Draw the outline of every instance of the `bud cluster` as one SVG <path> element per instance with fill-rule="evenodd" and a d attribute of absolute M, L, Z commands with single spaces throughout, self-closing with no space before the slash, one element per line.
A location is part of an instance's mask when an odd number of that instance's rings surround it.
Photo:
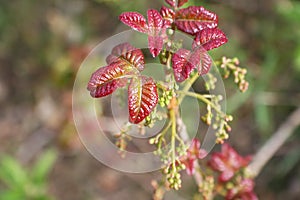
<path fill-rule="evenodd" d="M 158 112 L 156 108 L 155 108 L 150 115 L 146 117 L 144 122 L 143 126 L 146 127 L 152 128 L 154 125 L 156 121 L 160 121 L 164 119 L 165 117 L 166 119 L 166 115 L 165 115 L 162 113 Z"/>
<path fill-rule="evenodd" d="M 207 176 L 205 176 L 203 180 L 198 187 L 199 187 L 199 192 L 203 198 L 204 199 L 212 199 L 213 197 L 213 193 L 215 185 L 214 182 L 214 177 L 209 175 Z"/>
<path fill-rule="evenodd" d="M 208 80 L 206 81 L 205 82 L 205 87 L 207 91 L 214 90 L 216 86 L 217 80 L 217 78 L 211 73 L 207 73 Z"/>
<path fill-rule="evenodd" d="M 239 62 L 238 58 L 234 58 L 232 59 L 224 57 L 223 57 L 221 62 L 220 63 L 220 67 L 223 71 L 223 76 L 226 80 L 232 73 L 234 76 L 234 81 L 238 86 L 240 91 L 243 92 L 247 91 L 249 84 L 250 83 L 245 80 L 245 75 L 247 74 L 247 70 L 244 68 L 239 67 Z"/>
<path fill-rule="evenodd" d="M 158 100 L 158 102 L 161 107 L 165 107 L 169 105 L 170 102 L 174 95 L 173 91 L 171 90 L 162 90 L 160 94 L 161 94 Z"/>
<path fill-rule="evenodd" d="M 174 165 L 172 164 L 163 169 L 163 173 L 167 176 L 165 176 L 168 187 L 173 189 L 178 190 L 181 188 L 181 182 L 182 184 L 181 178 L 181 174 L 179 172 L 184 169 L 185 169 L 185 166 L 182 164 L 177 164 L 180 162 L 176 162 L 176 165 Z"/>
<path fill-rule="evenodd" d="M 119 154 L 124 158 L 126 155 L 126 149 L 128 144 L 129 143 L 127 142 L 132 140 L 131 135 L 130 137 L 127 133 L 128 129 L 124 130 L 121 130 L 121 132 L 113 136 L 117 139 L 116 140 L 115 145 L 117 146 L 119 150 Z"/>
<path fill-rule="evenodd" d="M 203 116 L 201 117 L 202 121 L 208 125 L 212 125 L 213 129 L 216 130 L 216 134 L 217 140 L 216 138 L 216 143 L 221 144 L 225 142 L 223 141 L 229 138 L 229 137 L 228 133 L 231 132 L 231 128 L 229 124 L 229 122 L 233 120 L 233 118 L 231 115 L 227 115 L 224 113 L 220 111 L 221 106 L 219 102 L 221 101 L 223 97 L 219 95 L 220 96 L 213 96 L 209 95 L 210 100 L 208 105 L 207 103 L 207 113 Z"/>

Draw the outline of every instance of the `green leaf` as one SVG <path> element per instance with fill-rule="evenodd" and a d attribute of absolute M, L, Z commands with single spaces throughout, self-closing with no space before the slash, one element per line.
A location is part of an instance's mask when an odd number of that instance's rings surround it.
<path fill-rule="evenodd" d="M 49 150 L 44 153 L 43 153 L 39 159 L 35 164 L 31 172 L 32 173 L 31 176 L 33 181 L 37 183 L 42 183 L 46 181 L 47 176 L 52 168 L 57 158 L 57 153 L 53 150 Z"/>
<path fill-rule="evenodd" d="M 260 131 L 265 134 L 269 132 L 272 126 L 270 109 L 267 106 L 263 105 L 256 105 L 254 110 L 255 118 L 257 124 Z"/>
<path fill-rule="evenodd" d="M 24 200 L 23 199 L 25 200 L 26 198 L 25 194 L 23 192 L 19 191 L 11 190 L 7 190 L 9 191 L 0 191 L 0 200 L 22 200 L 20 199 Z"/>
<path fill-rule="evenodd" d="M 6 156 L 1 159 L 0 170 L 0 180 L 4 182 L 8 186 L 12 188 L 22 188 L 26 183 L 28 179 L 27 173 L 21 165 L 14 159 L 10 157 Z"/>

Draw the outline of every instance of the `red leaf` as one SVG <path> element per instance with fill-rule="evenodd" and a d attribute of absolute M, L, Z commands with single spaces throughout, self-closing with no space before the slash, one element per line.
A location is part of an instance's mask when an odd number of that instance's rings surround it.
<path fill-rule="evenodd" d="M 184 49 L 180 49 L 173 55 L 172 60 L 172 65 L 174 72 L 175 79 L 177 82 L 181 82 L 188 78 L 191 72 L 196 68 L 197 68 L 199 74 L 201 75 L 206 74 L 209 70 L 212 62 L 207 52 L 202 48 L 199 48 L 192 52 L 188 50 Z"/>
<path fill-rule="evenodd" d="M 248 200 L 258 200 L 258 198 L 254 192 L 254 182 L 253 180 L 248 178 L 244 178 L 244 179 L 237 181 L 239 182 L 235 184 L 233 188 L 228 190 L 225 199 L 228 200 L 233 200 L 237 199 Z"/>
<path fill-rule="evenodd" d="M 128 43 L 124 43 L 120 44 L 116 46 L 112 49 L 111 54 L 107 56 L 106 60 L 107 64 L 110 64 L 116 61 L 121 57 L 126 57 L 127 52 L 133 51 L 135 48 Z"/>
<path fill-rule="evenodd" d="M 226 143 L 222 145 L 222 149 L 220 153 L 216 153 L 212 154 L 211 158 L 208 163 L 211 168 L 216 171 L 221 172 L 220 176 L 219 177 L 219 181 L 224 182 L 226 182 L 230 180 L 234 175 L 237 172 L 242 168 L 247 166 L 248 165 L 250 161 L 250 157 L 243 157 L 238 154 L 233 148 Z"/>
<path fill-rule="evenodd" d="M 150 36 L 149 34 L 148 39 L 148 41 L 149 49 L 153 57 L 156 57 L 161 51 L 163 47 L 163 38 L 160 36 Z"/>
<path fill-rule="evenodd" d="M 162 17 L 158 11 L 153 9 L 149 9 L 147 12 L 148 22 L 148 24 L 150 32 L 154 30 L 155 31 L 157 30 L 155 29 L 159 29 L 161 28 L 163 24 L 163 20 Z"/>
<path fill-rule="evenodd" d="M 201 149 L 200 150 L 201 144 L 199 140 L 194 138 L 194 140 L 193 138 L 190 146 L 187 151 L 187 156 L 191 158 L 200 159 L 204 158 L 207 154 L 207 152 L 205 150 Z"/>
<path fill-rule="evenodd" d="M 112 64 L 101 68 L 94 72 L 91 77 L 87 88 L 90 92 L 91 96 L 96 98 L 106 96 L 110 94 L 115 91 L 118 87 L 122 87 L 126 85 L 127 80 L 125 78 L 128 70 L 124 67 L 120 65 L 119 66 L 117 62 Z"/>
<path fill-rule="evenodd" d="M 177 7 L 181 7 L 182 6 L 187 2 L 189 1 L 187 0 L 165 0 L 167 4 L 168 3 L 171 7 L 176 7 L 177 4 Z"/>
<path fill-rule="evenodd" d="M 201 47 L 200 47 L 195 50 L 194 51 L 191 62 L 192 62 L 196 65 L 198 72 L 199 75 L 203 75 L 208 73 L 212 64 L 212 61 L 209 55 L 205 49 Z"/>
<path fill-rule="evenodd" d="M 161 10 L 160 11 L 161 14 L 163 18 L 163 27 L 166 28 L 170 28 L 172 24 L 174 21 L 175 13 L 172 9 L 162 6 Z"/>
<path fill-rule="evenodd" d="M 186 169 L 186 173 L 189 175 L 193 175 L 195 172 L 195 164 L 196 158 L 193 158 L 187 157 L 183 160 L 181 160 L 181 163 L 185 165 Z"/>
<path fill-rule="evenodd" d="M 109 64 L 110 64 L 119 60 L 121 60 L 125 61 L 129 63 L 136 68 L 141 71 L 144 69 L 144 63 L 145 65 L 144 56 L 141 50 L 134 47 L 128 43 L 123 43 L 118 45 L 113 48 L 110 55 L 106 58 L 106 62 Z"/>
<path fill-rule="evenodd" d="M 178 0 L 178 7 L 179 7 L 183 6 L 187 1 L 188 3 L 188 0 Z"/>
<path fill-rule="evenodd" d="M 216 14 L 211 12 L 207 10 L 203 7 L 193 6 L 189 6 L 191 7 L 181 9 L 177 12 L 176 13 L 175 19 L 175 23 L 178 29 L 186 33 L 194 35 L 198 32 L 206 28 L 213 28 L 217 27 L 218 22 L 218 18 Z"/>
<path fill-rule="evenodd" d="M 214 28 L 212 29 L 206 28 L 197 33 L 193 43 L 193 48 L 196 48 L 197 46 L 201 46 L 208 51 L 212 49 L 216 48 L 224 44 L 228 41 L 225 34 L 219 29 L 218 28 Z"/>
<path fill-rule="evenodd" d="M 138 70 L 142 70 L 144 66 L 144 56 L 141 50 L 136 48 L 132 46 L 128 43 L 122 43 L 113 48 L 111 53 L 106 59 L 108 66 L 99 69 L 93 73 L 88 84 L 88 89 L 92 97 L 102 97 L 110 94 L 115 91 L 118 87 L 122 87 L 126 85 L 128 77 L 133 75 L 136 76 L 140 74 Z"/>
<path fill-rule="evenodd" d="M 129 121 L 136 124 L 140 122 L 144 119 L 149 115 L 156 105 L 158 101 L 158 97 L 156 85 L 153 80 L 152 78 L 148 78 L 143 76 L 138 76 L 140 77 L 133 78 L 130 83 L 128 89 L 128 97 L 129 117 Z"/>
<path fill-rule="evenodd" d="M 162 17 L 158 11 L 153 9 L 149 9 L 147 13 L 148 20 L 148 24 L 146 23 L 146 19 L 140 14 L 136 12 L 126 12 L 121 14 L 119 18 L 125 24 L 138 31 L 143 33 L 147 33 L 149 37 L 148 41 L 149 41 L 148 45 L 151 53 L 153 57 L 155 57 L 161 52 L 163 45 L 163 40 L 165 32 L 165 28 L 163 28 L 163 24 L 164 22 Z"/>
<path fill-rule="evenodd" d="M 140 32 L 145 33 L 147 33 L 148 29 L 148 24 L 147 26 L 146 20 L 143 15 L 139 14 L 141 13 L 133 12 L 124 12 L 126 13 L 122 13 L 119 17 L 120 21 L 121 21 L 125 24 L 129 26 L 133 29 Z"/>
<path fill-rule="evenodd" d="M 230 168 L 226 168 L 226 170 L 225 170 L 220 174 L 219 179 L 220 182 L 226 182 L 230 180 L 232 178 L 233 178 L 235 172 Z"/>
<path fill-rule="evenodd" d="M 172 7 L 175 7 L 176 5 L 176 0 L 166 0 L 164 1 Z"/>
<path fill-rule="evenodd" d="M 174 72 L 175 79 L 177 82 L 181 82 L 188 78 L 190 74 L 196 66 L 192 63 L 190 62 L 191 52 L 188 50 L 184 49 L 180 49 L 173 55 L 172 60 L 172 65 Z"/>
<path fill-rule="evenodd" d="M 147 13 L 148 21 L 149 32 L 147 33 L 149 34 L 148 39 L 148 45 L 151 53 L 153 57 L 155 57 L 159 54 L 162 49 L 163 45 L 163 39 L 161 35 L 161 32 L 163 28 L 163 19 L 159 12 L 157 10 L 149 9 Z"/>

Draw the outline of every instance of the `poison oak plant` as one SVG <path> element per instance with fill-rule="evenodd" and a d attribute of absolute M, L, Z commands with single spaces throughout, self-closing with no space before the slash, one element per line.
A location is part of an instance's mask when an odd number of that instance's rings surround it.
<path fill-rule="evenodd" d="M 142 127 L 147 126 L 151 127 L 156 121 L 167 117 L 167 122 L 162 131 L 148 141 L 151 144 L 156 146 L 155 154 L 159 155 L 164 164 L 163 169 L 163 178 L 160 182 L 152 181 L 155 189 L 153 199 L 162 199 L 164 192 L 169 189 L 179 190 L 182 184 L 181 177 L 181 171 L 186 169 L 187 174 L 195 176 L 198 186 L 200 199 L 212 199 L 217 196 L 222 196 L 228 199 L 258 199 L 253 192 L 254 182 L 247 174 L 245 168 L 250 161 L 249 156 L 245 158 L 237 154 L 237 152 L 224 141 L 228 138 L 228 134 L 231 130 L 229 123 L 233 117 L 221 111 L 220 100 L 224 97 L 205 93 L 195 93 L 189 91 L 193 83 L 201 76 L 207 74 L 210 80 L 204 84 L 207 90 L 214 89 L 216 79 L 213 74 L 209 72 L 212 65 L 212 60 L 208 52 L 213 49 L 219 47 L 227 42 L 227 38 L 224 32 L 218 28 L 218 15 L 200 6 L 181 7 L 189 0 L 165 0 L 168 7 L 163 6 L 159 11 L 152 9 L 147 10 L 147 20 L 142 14 L 135 12 L 124 12 L 119 17 L 120 21 L 139 32 L 148 35 L 148 47 L 152 57 L 158 57 L 164 68 L 165 76 L 165 81 L 157 81 L 140 73 L 145 69 L 145 58 L 141 49 L 136 48 L 128 43 L 123 43 L 116 46 L 111 50 L 111 54 L 106 59 L 107 65 L 100 68 L 92 74 L 87 87 L 92 97 L 97 98 L 109 95 L 118 89 L 124 87 L 128 88 L 128 100 L 129 122 L 127 126 L 116 138 L 116 143 L 123 156 L 130 138 L 127 131 L 132 124 L 138 124 Z M 222 144 L 222 153 L 213 153 L 206 163 L 202 159 L 209 154 L 200 148 L 200 143 L 198 139 L 187 140 L 185 126 L 180 116 L 179 107 L 186 96 L 191 96 L 205 103 L 207 108 L 207 113 L 200 118 L 207 124 L 212 126 L 216 134 L 216 143 Z M 232 74 L 235 82 L 242 92 L 247 90 L 248 83 L 245 79 L 246 70 L 239 67 L 239 59 L 229 59 L 225 57 L 216 63 L 224 78 L 228 78 Z M 184 48 L 182 42 L 175 39 L 175 35 L 178 30 L 194 38 L 192 45 L 189 49 Z M 157 106 L 164 108 L 165 113 L 157 112 Z"/>

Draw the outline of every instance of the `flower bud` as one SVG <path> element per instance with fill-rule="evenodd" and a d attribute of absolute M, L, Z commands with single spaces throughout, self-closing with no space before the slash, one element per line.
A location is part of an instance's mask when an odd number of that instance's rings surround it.
<path fill-rule="evenodd" d="M 156 138 L 153 138 L 149 139 L 149 144 L 155 144 L 156 142 Z"/>

